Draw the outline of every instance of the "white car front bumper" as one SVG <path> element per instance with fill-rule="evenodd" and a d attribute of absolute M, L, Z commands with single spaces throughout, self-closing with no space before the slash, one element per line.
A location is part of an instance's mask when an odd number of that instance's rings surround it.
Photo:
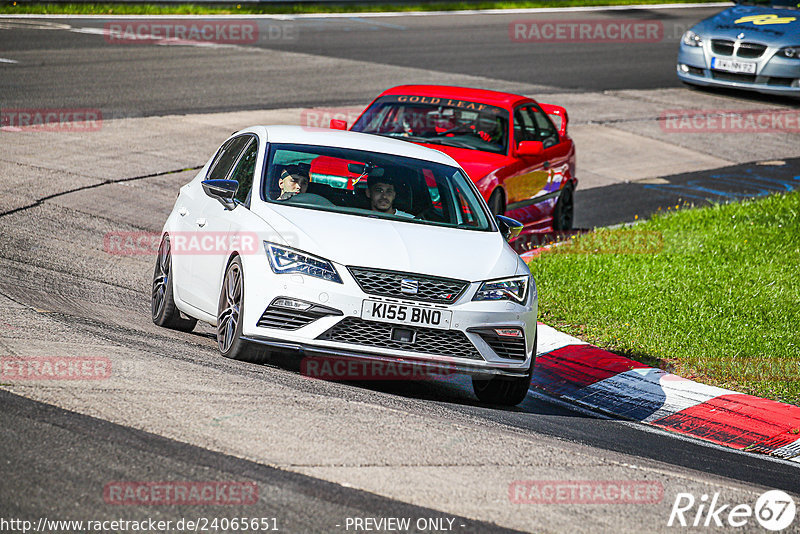
<path fill-rule="evenodd" d="M 298 351 L 302 355 L 339 356 L 364 360 L 391 362 L 403 361 L 424 367 L 478 375 L 526 376 L 535 357 L 537 301 L 535 284 L 531 283 L 525 305 L 507 301 L 471 301 L 481 282 L 469 283 L 453 304 L 433 304 L 419 301 L 365 293 L 347 268 L 335 265 L 342 279 L 341 284 L 299 274 L 274 275 L 264 257 L 251 256 L 245 259 L 245 290 L 243 339 L 282 350 Z M 362 319 L 362 305 L 366 299 L 452 311 L 452 319 L 447 330 Z M 305 311 L 282 310 L 269 305 L 281 297 L 303 301 L 315 306 Z M 392 340 L 393 328 L 415 329 L 414 342 L 404 343 Z M 523 340 L 501 338 L 493 333 L 493 328 L 517 328 L 523 332 Z M 264 273 L 260 281 L 253 273 Z"/>

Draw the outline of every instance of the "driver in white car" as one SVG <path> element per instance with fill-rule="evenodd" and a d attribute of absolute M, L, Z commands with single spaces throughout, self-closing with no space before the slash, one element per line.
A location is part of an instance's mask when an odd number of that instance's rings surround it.
<path fill-rule="evenodd" d="M 366 194 L 370 202 L 370 206 L 372 210 L 387 214 L 413 218 L 413 215 L 397 209 L 393 206 L 397 195 L 397 190 L 395 186 L 395 180 L 389 177 L 382 176 L 380 177 L 369 177 L 367 185 Z"/>
<path fill-rule="evenodd" d="M 287 165 L 281 172 L 281 176 L 279 180 L 279 185 L 281 193 L 277 200 L 282 201 L 290 198 L 297 194 L 306 192 L 310 181 L 308 171 L 299 165 Z"/>

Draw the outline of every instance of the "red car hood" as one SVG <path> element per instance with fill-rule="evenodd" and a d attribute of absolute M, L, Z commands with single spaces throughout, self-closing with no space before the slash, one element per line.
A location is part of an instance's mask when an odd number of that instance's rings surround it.
<path fill-rule="evenodd" d="M 488 174 L 507 164 L 507 157 L 503 155 L 489 152 L 446 146 L 438 144 L 428 144 L 420 143 L 427 147 L 443 152 L 456 160 L 467 173 L 472 180 L 476 182 Z"/>

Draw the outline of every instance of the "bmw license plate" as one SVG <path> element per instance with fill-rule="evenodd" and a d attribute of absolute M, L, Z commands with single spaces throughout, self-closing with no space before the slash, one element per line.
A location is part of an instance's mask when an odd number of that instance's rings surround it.
<path fill-rule="evenodd" d="M 394 303 L 363 300 L 361 319 L 398 324 L 420 326 L 439 329 L 449 329 L 453 311 L 448 310 L 417 306 Z"/>
<path fill-rule="evenodd" d="M 714 57 L 712 58 L 711 67 L 712 69 L 735 73 L 756 74 L 756 63 L 743 61 L 723 59 Z"/>

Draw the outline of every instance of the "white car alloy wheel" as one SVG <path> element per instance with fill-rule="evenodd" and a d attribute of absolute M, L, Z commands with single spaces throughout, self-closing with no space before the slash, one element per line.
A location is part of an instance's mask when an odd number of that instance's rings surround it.
<path fill-rule="evenodd" d="M 244 298 L 243 270 L 241 259 L 236 255 L 230 262 L 225 274 L 220 295 L 217 319 L 217 337 L 218 347 L 222 355 L 229 358 L 257 363 L 263 361 L 268 355 L 264 349 L 252 345 L 241 339 L 242 335 L 242 313 Z"/>
<path fill-rule="evenodd" d="M 168 289 L 168 284 L 171 283 L 170 272 L 170 245 L 169 238 L 165 236 L 160 245 L 157 257 L 152 287 L 152 314 L 154 321 L 158 322 L 158 318 L 163 317 Z"/>
<path fill-rule="evenodd" d="M 231 348 L 235 340 L 240 323 L 240 319 L 242 298 L 242 285 L 241 268 L 238 261 L 233 261 L 229 267 L 224 280 L 223 285 L 218 318 L 217 335 L 220 352 L 226 355 L 231 352 Z"/>
<path fill-rule="evenodd" d="M 184 319 L 174 303 L 173 292 L 171 247 L 169 236 L 165 234 L 160 244 L 153 276 L 151 299 L 152 320 L 156 325 L 188 332 L 193 330 L 198 320 L 192 318 Z"/>

